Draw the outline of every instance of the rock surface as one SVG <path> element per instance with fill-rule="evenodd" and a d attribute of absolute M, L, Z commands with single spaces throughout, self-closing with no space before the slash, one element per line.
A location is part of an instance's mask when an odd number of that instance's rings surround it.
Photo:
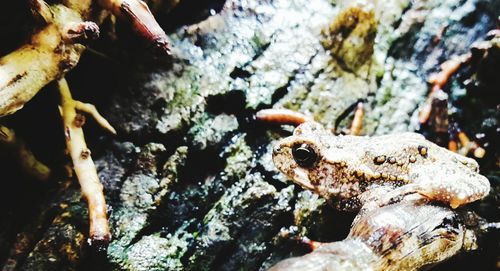
<path fill-rule="evenodd" d="M 5 261 L 4 270 L 235 270 L 265 270 L 282 259 L 304 254 L 306 250 L 283 236 L 284 228 L 318 241 L 342 240 L 347 234 L 353 215 L 336 212 L 318 197 L 293 185 L 274 169 L 271 159 L 271 146 L 274 141 L 290 133 L 291 127 L 278 128 L 254 122 L 252 115 L 258 109 L 274 107 L 293 109 L 310 115 L 323 124 L 344 133 L 352 122 L 354 105 L 364 100 L 366 110 L 362 133 L 368 135 L 418 130 L 418 108 L 424 104 L 429 87 L 426 81 L 430 74 L 439 70 L 439 64 L 453 56 L 467 53 L 472 43 L 484 39 L 488 31 L 496 27 L 500 9 L 499 0 L 436 0 L 416 1 L 400 0 L 376 1 L 370 15 L 359 16 L 358 28 L 347 33 L 338 30 L 338 25 L 346 24 L 339 15 L 350 1 L 304 0 L 243 1 L 228 0 L 212 15 L 198 22 L 180 27 L 171 33 L 174 57 L 171 63 L 164 65 L 152 64 L 143 59 L 117 60 L 128 65 L 126 69 L 97 56 L 85 56 L 68 80 L 74 82 L 77 96 L 97 103 L 119 134 L 115 139 L 106 138 L 91 123 L 86 131 L 106 193 L 113 238 L 106 255 L 93 255 L 86 247 L 87 213 L 77 185 L 55 179 L 53 185 L 40 185 L 21 176 L 9 179 L 9 189 L 1 192 L 2 201 L 0 229 L 0 261 Z M 483 134 L 487 155 L 480 163 L 494 187 L 498 187 L 498 102 L 491 102 L 498 81 L 475 79 L 473 70 L 464 67 L 455 75 L 447 86 L 454 118 L 471 134 Z M 434 270 L 465 270 L 480 263 L 489 268 L 496 266 L 498 245 L 490 242 L 485 244 L 491 250 L 458 258 L 445 265 L 437 265 Z M 46 116 L 41 122 L 57 119 L 55 103 L 48 92 L 41 95 L 10 121 L 29 137 L 38 126 L 22 128 L 31 113 L 44 105 Z M 28 143 L 49 145 L 39 149 L 42 159 L 57 165 L 53 149 L 63 149 L 51 131 Z M 471 206 L 487 219 L 497 219 L 495 207 L 499 202 L 497 189 L 489 199 Z M 101 61 L 114 70 L 90 83 L 85 79 Z M 374 51 L 360 60 L 349 54 L 353 51 Z M 374 40 L 373 48 L 360 48 L 356 41 Z M 104 48 L 114 61 L 123 56 Z M 486 65 L 498 68 L 498 51 L 496 60 Z M 324 44 L 347 41 L 333 47 Z M 183 1 L 170 13 L 182 8 Z M 420 127 L 431 138 L 432 132 Z M 111 45 L 96 43 L 97 48 Z M 3 165 L 4 170 L 18 172 Z"/>

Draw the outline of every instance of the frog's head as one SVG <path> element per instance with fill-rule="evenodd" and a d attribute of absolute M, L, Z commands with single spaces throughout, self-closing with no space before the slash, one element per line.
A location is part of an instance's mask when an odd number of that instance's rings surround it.
<path fill-rule="evenodd" d="M 321 182 L 322 178 L 325 178 L 324 174 L 328 174 L 329 170 L 324 167 L 324 156 L 325 152 L 329 147 L 326 137 L 331 137 L 333 136 L 320 125 L 314 122 L 307 122 L 298 126 L 295 130 L 292 136 L 283 139 L 273 148 L 273 161 L 275 165 L 279 170 L 290 178 L 296 183 L 307 189 L 318 191 L 318 186 Z"/>

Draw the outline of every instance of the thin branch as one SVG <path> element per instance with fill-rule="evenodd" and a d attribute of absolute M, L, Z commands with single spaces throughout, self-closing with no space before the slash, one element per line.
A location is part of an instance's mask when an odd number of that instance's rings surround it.
<path fill-rule="evenodd" d="M 83 103 L 79 101 L 75 101 L 75 108 L 80 111 L 84 112 L 91 115 L 102 128 L 115 135 L 116 135 L 116 131 L 106 119 L 97 111 L 96 107 L 92 104 L 87 103 Z"/>
<path fill-rule="evenodd" d="M 432 107 L 432 101 L 434 98 L 442 89 L 447 83 L 453 74 L 456 73 L 461 66 L 471 61 L 471 54 L 467 53 L 450 59 L 444 62 L 440 66 L 441 70 L 437 73 L 434 73 L 429 76 L 428 81 L 432 86 L 425 103 L 419 114 L 419 120 L 420 124 L 427 123 L 431 115 Z"/>
<path fill-rule="evenodd" d="M 16 137 L 15 133 L 13 130 L 1 125 L 0 126 L 0 144 L 9 148 L 11 152 L 13 152 L 17 158 L 18 162 L 26 173 L 27 173 L 31 176 L 43 181 L 47 180 L 50 176 L 51 172 L 49 168 L 44 164 L 37 160 L 36 158 L 23 141 Z"/>
<path fill-rule="evenodd" d="M 88 21 L 73 23 L 68 23 L 63 32 L 62 36 L 64 41 L 68 43 L 75 43 L 86 44 L 88 41 L 97 39 L 100 33 L 98 25 L 96 23 Z"/>
<path fill-rule="evenodd" d="M 430 75 L 428 81 L 433 85 L 433 89 L 442 89 L 449 80 L 452 75 L 464 64 L 469 62 L 471 57 L 471 53 L 466 53 L 468 54 L 461 55 L 450 59 L 444 62 L 440 65 L 441 71 Z"/>
<path fill-rule="evenodd" d="M 357 136 L 361 134 L 363 117 L 364 115 L 364 110 L 363 103 L 361 102 L 359 102 L 356 107 L 354 114 L 354 117 L 351 125 L 350 132 L 351 135 L 355 135 Z"/>
<path fill-rule="evenodd" d="M 95 246 L 99 249 L 105 249 L 109 243 L 110 237 L 110 232 L 107 217 L 107 209 L 103 192 L 103 187 L 99 180 L 94 163 L 90 155 L 91 153 L 86 144 L 82 127 L 85 121 L 77 111 L 77 107 L 83 103 L 73 100 L 66 80 L 63 78 L 58 81 L 58 86 L 61 98 L 61 109 L 67 148 L 73 163 L 74 170 L 81 187 L 83 198 L 88 202 L 90 231 L 88 241 L 91 246 Z M 102 118 L 95 109 L 89 111 Z M 91 106 L 83 106 L 87 109 L 92 108 Z M 114 129 L 106 122 L 113 132 Z"/>

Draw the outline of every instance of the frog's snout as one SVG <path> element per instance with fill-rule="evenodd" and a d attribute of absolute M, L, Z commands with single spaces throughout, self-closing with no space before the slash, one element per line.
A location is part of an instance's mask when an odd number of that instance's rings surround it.
<path fill-rule="evenodd" d="M 273 147 L 273 151 L 272 154 L 273 152 L 273 157 L 279 154 L 282 150 L 281 146 L 278 144 L 277 144 Z"/>
<path fill-rule="evenodd" d="M 273 146 L 272 153 L 272 159 L 274 164 L 277 169 L 283 172 L 285 172 L 290 159 L 291 153 L 288 148 L 286 144 L 284 146 L 283 141 L 279 142 Z"/>
<path fill-rule="evenodd" d="M 286 152 L 288 151 L 289 153 L 289 144 L 290 146 L 289 138 L 284 138 L 277 142 L 273 145 L 273 151 L 272 149 L 273 159 L 279 158 L 277 157 L 282 156 L 281 160 L 282 159 L 283 159 L 289 156 L 291 156 Z"/>

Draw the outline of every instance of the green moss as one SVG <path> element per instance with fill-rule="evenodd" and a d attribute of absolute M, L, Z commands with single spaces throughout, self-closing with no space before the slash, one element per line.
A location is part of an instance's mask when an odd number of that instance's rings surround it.
<path fill-rule="evenodd" d="M 339 61 L 341 65 L 345 65 L 349 69 L 354 71 L 372 58 L 378 23 L 373 10 L 359 5 L 351 5 L 340 12 L 335 18 L 328 29 L 322 32 L 323 36 L 322 45 L 326 49 L 333 55 L 335 60 Z"/>

